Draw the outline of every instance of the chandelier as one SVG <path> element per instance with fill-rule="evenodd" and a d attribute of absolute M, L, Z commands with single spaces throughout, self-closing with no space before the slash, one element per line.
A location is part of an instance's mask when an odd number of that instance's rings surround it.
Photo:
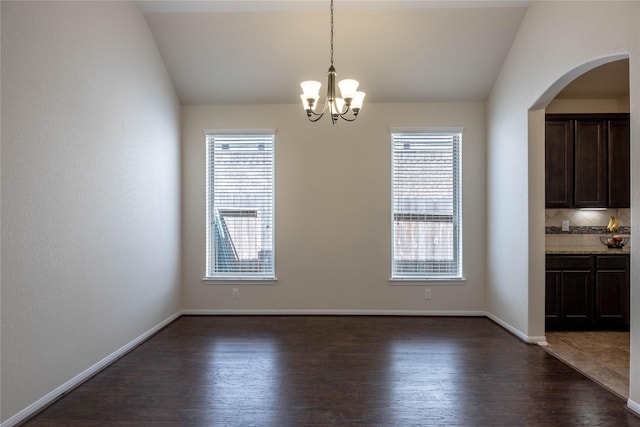
<path fill-rule="evenodd" d="M 336 125 L 339 118 L 349 121 L 355 121 L 363 103 L 365 93 L 357 90 L 359 82 L 352 79 L 347 79 L 341 80 L 338 84 L 342 98 L 336 97 L 336 73 L 334 65 L 334 39 L 333 0 L 331 0 L 330 7 L 331 14 L 330 31 L 331 38 L 330 45 L 331 64 L 328 71 L 328 77 L 327 94 L 324 105 L 320 111 L 316 112 L 319 96 L 319 91 L 321 87 L 321 83 L 317 81 L 305 81 L 300 84 L 303 92 L 300 96 L 309 121 L 315 122 L 322 118 L 326 111 L 330 111 L 331 120 L 333 125 Z"/>

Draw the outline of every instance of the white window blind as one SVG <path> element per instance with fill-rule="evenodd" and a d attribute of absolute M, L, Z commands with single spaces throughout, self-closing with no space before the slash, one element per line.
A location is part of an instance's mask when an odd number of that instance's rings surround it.
<path fill-rule="evenodd" d="M 242 278 L 271 279 L 275 277 L 274 270 L 274 134 L 207 134 L 207 278 Z"/>
<path fill-rule="evenodd" d="M 393 216 L 392 233 L 392 279 L 431 279 L 444 278 L 449 279 L 462 278 L 461 221 L 461 133 L 392 133 L 392 212 Z"/>

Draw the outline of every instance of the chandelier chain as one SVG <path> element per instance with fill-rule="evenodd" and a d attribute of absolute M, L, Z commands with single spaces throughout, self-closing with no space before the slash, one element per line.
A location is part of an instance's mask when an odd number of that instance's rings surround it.
<path fill-rule="evenodd" d="M 331 32 L 330 30 L 331 37 L 330 50 L 331 62 L 331 66 L 335 65 L 334 64 L 334 14 L 333 12 L 334 8 L 333 4 L 333 0 L 331 0 L 330 5 L 330 26 Z"/>

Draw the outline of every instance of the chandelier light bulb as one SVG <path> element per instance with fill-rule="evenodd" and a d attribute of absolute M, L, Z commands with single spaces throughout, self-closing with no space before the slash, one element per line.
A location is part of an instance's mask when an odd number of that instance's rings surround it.
<path fill-rule="evenodd" d="M 339 82 L 338 85 L 340 89 L 342 96 L 345 100 L 352 100 L 354 97 L 358 87 L 359 83 L 357 80 L 349 79 L 344 79 Z"/>
<path fill-rule="evenodd" d="M 315 110 L 315 109 L 317 105 L 317 100 L 319 99 L 319 95 L 311 96 L 313 97 L 308 97 L 304 94 L 301 94 L 300 96 L 302 103 L 304 109 L 307 110 Z M 309 101 L 309 100 L 311 100 L 311 105 Z"/>
<path fill-rule="evenodd" d="M 366 94 L 366 93 L 361 91 L 357 91 L 354 95 L 353 99 L 351 102 L 351 108 L 357 115 L 357 113 L 362 107 L 364 98 Z"/>
<path fill-rule="evenodd" d="M 319 98 L 319 91 L 321 87 L 321 83 L 317 81 L 312 81 L 310 80 L 299 83 L 303 91 L 303 95 L 308 98 Z"/>

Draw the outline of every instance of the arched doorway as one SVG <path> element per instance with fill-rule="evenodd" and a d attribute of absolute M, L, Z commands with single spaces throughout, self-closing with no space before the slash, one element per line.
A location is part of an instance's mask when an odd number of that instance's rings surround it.
<path fill-rule="evenodd" d="M 600 58 L 576 67 L 556 81 L 538 100 L 529 112 L 529 152 L 538 166 L 544 168 L 544 118 L 546 113 L 629 113 L 628 55 L 614 55 L 604 58 Z M 592 332 L 562 333 L 546 331 L 549 351 L 622 397 L 629 398 L 629 334 Z M 579 234 L 591 224 L 605 224 L 612 212 L 608 211 L 585 211 L 564 209 L 540 209 L 541 212 L 531 213 L 530 230 L 533 242 L 530 246 L 531 265 L 536 279 L 530 282 L 530 310 L 539 315 L 532 318 L 541 324 L 533 326 L 544 328 L 545 275 L 544 264 L 545 255 L 550 248 L 550 242 L 556 242 L 555 236 L 549 234 L 560 228 L 562 222 L 573 225 L 571 233 Z M 626 66 L 626 96 L 620 93 L 621 82 L 616 70 Z M 538 174 L 535 182 L 530 182 L 530 188 L 544 188 L 544 174 Z M 626 224 L 630 226 L 631 209 L 620 212 L 616 208 L 615 215 L 625 218 Z M 564 236 L 575 237 L 574 242 L 589 241 L 589 236 Z M 536 206 L 545 207 L 543 190 L 541 202 L 539 194 Z M 609 82 L 602 80 L 608 73 L 616 73 Z M 577 246 L 576 253 L 586 248 Z M 591 236 L 596 243 L 597 236 Z"/>

